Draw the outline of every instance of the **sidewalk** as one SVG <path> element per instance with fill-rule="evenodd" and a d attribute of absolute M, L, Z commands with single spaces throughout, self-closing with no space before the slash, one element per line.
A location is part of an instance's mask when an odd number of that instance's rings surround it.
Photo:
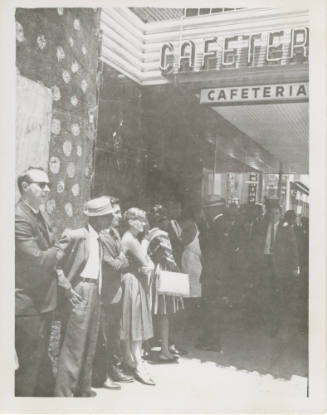
<path fill-rule="evenodd" d="M 223 344 L 223 349 L 221 353 L 200 351 L 194 348 L 191 335 L 181 346 L 187 348 L 188 354 L 180 358 L 179 364 L 148 364 L 149 370 L 157 386 L 148 386 L 135 382 L 131 384 L 122 384 L 122 391 L 114 391 L 103 389 L 97 389 L 97 396 L 95 402 L 99 400 L 105 402 L 109 412 L 220 412 L 240 408 L 250 407 L 254 410 L 265 409 L 269 411 L 278 410 L 281 404 L 288 402 L 293 405 L 300 405 L 298 411 L 302 408 L 300 402 L 306 399 L 307 389 L 306 366 L 306 342 L 304 333 L 298 333 L 292 336 L 289 343 L 283 343 L 280 348 L 280 338 L 272 338 L 256 329 L 250 329 L 236 322 L 224 333 Z"/>

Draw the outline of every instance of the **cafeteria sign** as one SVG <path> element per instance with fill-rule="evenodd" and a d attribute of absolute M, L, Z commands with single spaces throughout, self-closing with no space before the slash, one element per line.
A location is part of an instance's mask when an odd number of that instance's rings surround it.
<path fill-rule="evenodd" d="M 302 102 L 308 100 L 308 82 L 297 83 L 278 84 L 235 87 L 211 88 L 201 89 L 200 102 L 201 104 L 224 105 L 256 103 L 287 102 Z"/>

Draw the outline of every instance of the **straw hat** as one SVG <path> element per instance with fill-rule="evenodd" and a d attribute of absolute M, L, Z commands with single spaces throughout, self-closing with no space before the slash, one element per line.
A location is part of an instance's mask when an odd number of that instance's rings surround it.
<path fill-rule="evenodd" d="M 112 214 L 114 210 L 111 203 L 110 197 L 106 196 L 103 196 L 90 200 L 84 204 L 84 214 L 87 216 L 91 217 L 109 215 L 107 214 Z"/>

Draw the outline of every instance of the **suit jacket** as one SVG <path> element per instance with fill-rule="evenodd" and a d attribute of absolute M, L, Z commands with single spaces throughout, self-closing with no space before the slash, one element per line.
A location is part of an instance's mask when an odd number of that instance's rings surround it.
<path fill-rule="evenodd" d="M 58 249 L 54 244 L 55 240 L 52 228 L 48 218 L 40 213 L 41 218 L 36 215 L 21 199 L 16 203 L 15 216 L 15 315 L 36 315 L 54 310 L 57 302 L 57 280 L 54 268 L 58 259 Z"/>
<path fill-rule="evenodd" d="M 103 249 L 102 278 L 102 300 L 104 305 L 114 304 L 119 302 L 122 296 L 121 277 L 122 272 L 128 265 L 122 258 L 120 255 L 122 252 L 121 239 L 118 231 L 112 229 L 100 232 L 100 239 Z"/>
<path fill-rule="evenodd" d="M 62 268 L 65 275 L 72 285 L 73 287 L 77 282 L 77 280 L 84 268 L 89 257 L 90 249 L 89 231 L 85 228 L 81 228 L 75 230 L 67 229 L 63 232 L 62 236 L 58 244 L 60 247 L 58 266 Z"/>
<path fill-rule="evenodd" d="M 202 266 L 201 281 L 202 285 L 214 285 L 222 288 L 224 284 L 224 281 L 228 280 L 230 274 L 231 264 L 230 245 L 231 247 L 230 236 L 224 235 L 224 227 L 223 225 L 224 221 L 223 217 L 219 219 L 219 221 L 210 223 L 207 227 L 202 226 L 200 232 L 199 239 L 202 256 L 201 257 Z"/>
<path fill-rule="evenodd" d="M 273 251 L 272 258 L 275 270 L 277 275 L 282 277 L 288 275 L 299 266 L 299 260 L 296 236 L 294 229 L 291 225 L 279 223 L 273 247 Z M 267 218 L 264 218 L 258 225 L 253 233 L 252 244 L 254 263 L 259 270 L 263 265 L 264 255 L 264 250 L 268 228 L 269 222 Z"/>

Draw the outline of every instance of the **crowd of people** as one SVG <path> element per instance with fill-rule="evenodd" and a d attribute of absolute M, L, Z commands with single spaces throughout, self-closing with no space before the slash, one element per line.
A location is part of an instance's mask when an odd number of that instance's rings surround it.
<path fill-rule="evenodd" d="M 15 396 L 96 396 L 94 388 L 121 389 L 121 383 L 139 381 L 146 385 L 155 385 L 147 361 L 155 360 L 159 364 L 178 363 L 179 355 L 188 353 L 176 344 L 181 332 L 195 330 L 196 322 L 200 322 L 200 334 L 196 345 L 199 349 L 221 351 L 223 311 L 235 295 L 235 282 L 244 281 L 243 294 L 248 291 L 247 308 L 253 307 L 263 320 L 263 325 L 274 336 L 288 321 L 287 315 L 296 314 L 298 302 L 292 299 L 299 292 L 294 288 L 300 278 L 307 282 L 308 264 L 308 223 L 305 218 L 297 225 L 295 212 L 289 211 L 282 217 L 278 201 L 267 200 L 266 205 L 226 206 L 225 201 L 217 197 L 208 197 L 199 213 L 183 209 L 180 202 L 174 200 L 154 204 L 147 212 L 137 207 L 130 207 L 122 214 L 119 199 L 112 196 L 103 196 L 87 201 L 84 206 L 85 226 L 78 229 L 68 229 L 56 240 L 50 220 L 40 207 L 46 202 L 51 186 L 47 173 L 39 168 L 31 167 L 18 177 L 17 182 L 21 197 L 16 206 L 15 225 L 15 258 L 16 264 L 15 295 L 15 354 L 17 358 L 15 385 Z M 187 297 L 159 293 L 158 280 L 161 270 L 184 273 L 189 276 L 190 293 Z M 54 371 L 48 356 L 49 339 L 54 312 L 60 313 L 62 324 L 59 355 Z M 154 346 L 160 347 L 159 353 L 153 354 Z"/>

